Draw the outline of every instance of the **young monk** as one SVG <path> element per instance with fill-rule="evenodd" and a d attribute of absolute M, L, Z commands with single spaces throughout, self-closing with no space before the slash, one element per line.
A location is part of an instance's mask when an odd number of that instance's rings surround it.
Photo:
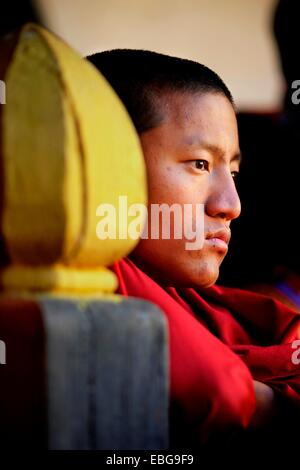
<path fill-rule="evenodd" d="M 232 96 L 223 81 L 210 69 L 198 63 L 147 51 L 131 50 L 112 50 L 88 57 L 109 81 L 127 108 L 139 135 L 147 167 L 149 204 L 204 204 L 204 244 L 200 250 L 186 250 L 187 239 L 142 239 L 129 257 L 116 263 L 111 267 L 119 277 L 119 294 L 146 299 L 158 305 L 167 317 L 169 330 L 170 360 L 170 407 L 171 439 L 180 446 L 199 446 L 212 436 L 229 435 L 232 431 L 259 428 L 282 419 L 282 410 L 300 410 L 300 367 L 293 358 L 295 343 L 300 334 L 300 316 L 281 304 L 267 297 L 236 289 L 216 286 L 220 266 L 228 250 L 231 222 L 240 215 L 241 207 L 234 180 L 239 172 L 240 156 L 237 125 Z"/>

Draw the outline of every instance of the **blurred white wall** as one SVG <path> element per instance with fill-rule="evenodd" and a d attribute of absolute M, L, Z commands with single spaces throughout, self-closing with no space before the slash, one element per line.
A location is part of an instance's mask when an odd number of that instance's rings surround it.
<path fill-rule="evenodd" d="M 37 0 L 38 5 L 48 26 L 83 54 L 114 48 L 143 48 L 196 60 L 209 66 L 221 76 L 232 92 L 238 107 L 244 109 L 262 111 L 274 110 L 279 107 L 282 91 L 282 83 L 276 49 L 271 30 L 271 16 L 276 0 Z"/>

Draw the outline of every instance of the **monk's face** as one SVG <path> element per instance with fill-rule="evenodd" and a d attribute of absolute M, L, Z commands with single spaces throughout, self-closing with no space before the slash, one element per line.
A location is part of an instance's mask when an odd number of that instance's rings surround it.
<path fill-rule="evenodd" d="M 204 211 L 204 242 L 201 249 L 187 250 L 186 243 L 192 239 L 174 239 L 171 232 L 171 239 L 142 239 L 131 256 L 138 265 L 159 282 L 163 284 L 176 286 L 207 287 L 215 283 L 218 277 L 220 265 L 227 252 L 230 235 L 230 222 L 240 214 L 240 201 L 236 190 L 234 178 L 239 169 L 239 147 L 237 125 L 234 109 L 228 99 L 220 93 L 208 93 L 199 94 L 173 93 L 165 95 L 161 104 L 164 118 L 162 124 L 157 127 L 142 133 L 140 137 L 147 167 L 149 195 L 149 204 L 180 204 L 182 208 L 184 204 L 201 204 Z M 194 218 L 196 213 L 193 209 Z"/>

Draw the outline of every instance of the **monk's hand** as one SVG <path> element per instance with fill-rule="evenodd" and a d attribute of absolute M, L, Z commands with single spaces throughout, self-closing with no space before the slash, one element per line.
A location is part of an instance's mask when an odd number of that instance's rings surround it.
<path fill-rule="evenodd" d="M 250 428 L 255 429 L 261 428 L 268 425 L 272 420 L 276 413 L 276 398 L 273 389 L 269 386 L 265 384 L 258 381 L 254 380 L 254 387 L 256 399 L 256 409 L 250 424 Z"/>

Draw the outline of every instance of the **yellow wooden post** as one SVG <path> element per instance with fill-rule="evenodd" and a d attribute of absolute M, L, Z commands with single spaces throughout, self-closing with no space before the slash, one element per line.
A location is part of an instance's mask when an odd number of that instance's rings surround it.
<path fill-rule="evenodd" d="M 116 276 L 105 267 L 129 253 L 138 241 L 130 238 L 98 240 L 96 233 L 97 218 L 96 209 L 102 203 L 113 204 L 118 211 L 119 196 L 127 195 L 129 205 L 137 203 L 146 204 L 146 182 L 144 162 L 138 137 L 124 107 L 110 86 L 94 67 L 53 34 L 38 26 L 30 24 L 23 28 L 5 77 L 6 89 L 6 103 L 3 107 L 2 140 L 2 164 L 4 175 L 2 229 L 10 264 L 0 270 L 0 282 L 4 291 L 88 294 L 113 292 L 117 286 Z"/>

